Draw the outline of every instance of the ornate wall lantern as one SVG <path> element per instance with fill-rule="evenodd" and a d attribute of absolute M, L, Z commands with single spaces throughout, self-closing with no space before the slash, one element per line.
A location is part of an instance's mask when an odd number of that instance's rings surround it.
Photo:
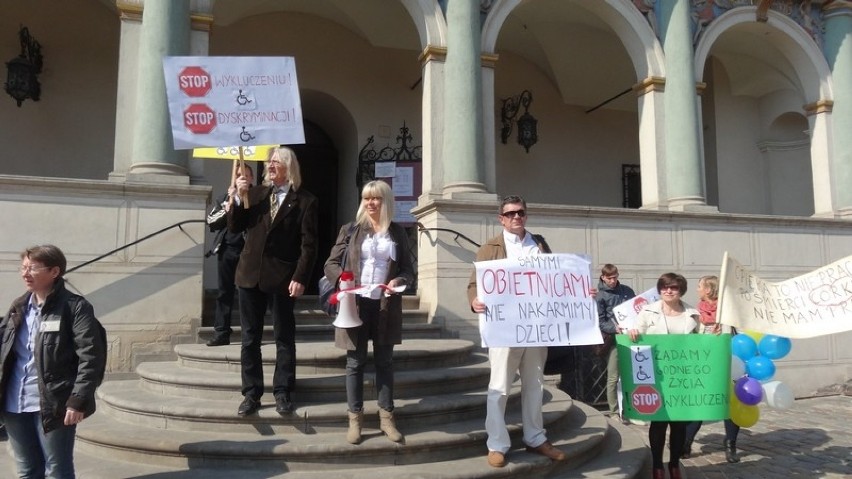
<path fill-rule="evenodd" d="M 520 95 L 502 100 L 501 119 L 503 126 L 501 132 L 502 143 L 506 144 L 513 130 L 513 121 L 522 105 L 526 111 L 517 119 L 518 135 L 517 140 L 519 144 L 523 146 L 528 154 L 531 146 L 537 142 L 537 120 L 527 111 L 532 101 L 532 93 L 525 89 Z"/>
<path fill-rule="evenodd" d="M 29 98 L 38 102 L 40 98 L 40 86 L 37 76 L 42 70 L 42 63 L 41 46 L 35 39 L 31 37 L 27 28 L 22 26 L 18 34 L 21 44 L 21 51 L 20 55 L 7 62 L 7 80 L 5 84 L 5 91 L 16 101 L 19 108 L 25 99 Z"/>

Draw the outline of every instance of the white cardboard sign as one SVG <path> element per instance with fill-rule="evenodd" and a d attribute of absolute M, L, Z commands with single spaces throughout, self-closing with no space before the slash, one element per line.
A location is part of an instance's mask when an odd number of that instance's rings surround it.
<path fill-rule="evenodd" d="M 203 147 L 219 147 L 280 144 L 301 144 L 305 143 L 301 106 L 294 57 L 164 57 L 163 64 L 173 138 L 175 150 Z"/>

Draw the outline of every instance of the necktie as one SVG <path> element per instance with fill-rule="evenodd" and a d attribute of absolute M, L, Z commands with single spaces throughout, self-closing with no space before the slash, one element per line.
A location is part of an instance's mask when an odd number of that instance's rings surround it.
<path fill-rule="evenodd" d="M 279 207 L 278 196 L 278 189 L 274 187 L 270 196 L 270 215 L 271 219 L 274 219 Z"/>

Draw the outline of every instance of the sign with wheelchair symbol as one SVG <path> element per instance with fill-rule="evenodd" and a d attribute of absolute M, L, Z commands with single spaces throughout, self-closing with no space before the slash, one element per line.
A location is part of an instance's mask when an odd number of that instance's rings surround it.
<path fill-rule="evenodd" d="M 631 355 L 632 376 L 634 384 L 655 384 L 656 382 L 652 352 L 652 347 L 648 345 L 637 345 L 630 347 Z"/>

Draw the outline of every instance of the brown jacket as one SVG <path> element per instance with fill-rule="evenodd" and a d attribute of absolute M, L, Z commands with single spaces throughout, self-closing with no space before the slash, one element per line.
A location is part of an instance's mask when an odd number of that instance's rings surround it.
<path fill-rule="evenodd" d="M 265 293 L 285 292 L 291 280 L 307 285 L 310 280 L 317 253 L 317 198 L 302 188 L 295 192 L 291 186 L 273 221 L 270 217 L 270 197 L 272 189 L 269 185 L 250 188 L 248 193 L 250 208 L 234 205 L 228 215 L 228 228 L 232 233 L 246 232 L 245 244 L 238 263 L 235 280 L 237 286 L 245 288 L 257 287 Z"/>
<path fill-rule="evenodd" d="M 393 294 L 389 296 L 382 295 L 380 302 L 380 315 L 377 327 L 377 337 L 372 338 L 374 345 L 385 345 L 400 344 L 402 340 L 402 294 Z M 396 245 L 397 259 L 390 262 L 386 284 L 394 279 L 401 279 L 407 286 L 413 283 L 414 273 L 408 246 L 407 236 L 402 226 L 396 223 L 391 223 L 389 229 L 390 237 Z M 338 284 L 339 278 L 343 270 L 341 263 L 347 236 L 352 223 L 342 226 L 324 268 L 324 272 L 331 284 Z M 345 267 L 347 271 L 352 271 L 357 282 L 360 276 L 361 246 L 367 235 L 372 231 L 359 225 L 354 228 L 349 243 Z M 335 346 L 342 349 L 355 350 L 359 333 L 368 334 L 364 327 L 335 329 Z"/>
<path fill-rule="evenodd" d="M 506 247 L 502 229 L 499 234 L 489 240 L 478 249 L 475 262 L 487 261 L 506 258 Z M 467 290 L 468 300 L 468 304 L 471 305 L 473 301 L 477 296 L 476 272 L 474 267 L 474 271 L 471 274 Z M 532 236 L 542 253 L 551 253 L 550 248 L 543 236 L 533 234 Z M 528 230 L 525 234 L 532 234 Z"/>

